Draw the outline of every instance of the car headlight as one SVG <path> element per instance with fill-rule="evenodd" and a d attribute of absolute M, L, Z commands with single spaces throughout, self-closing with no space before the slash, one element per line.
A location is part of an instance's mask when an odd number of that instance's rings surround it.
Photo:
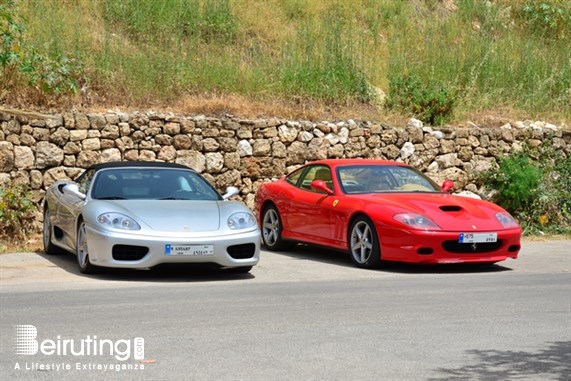
<path fill-rule="evenodd" d="M 441 229 L 438 225 L 428 218 L 422 215 L 414 213 L 401 213 L 396 215 L 392 217 L 397 221 L 404 224 L 416 229 L 421 229 L 425 230 L 430 229 Z"/>
<path fill-rule="evenodd" d="M 233 214 L 229 217 L 227 222 L 230 229 L 235 230 L 248 228 L 254 226 L 256 223 L 255 217 L 251 214 L 246 212 L 239 212 Z"/>
<path fill-rule="evenodd" d="M 137 222 L 131 218 L 125 215 L 118 213 L 105 213 L 98 216 L 97 221 L 102 225 L 116 229 L 127 230 L 140 230 L 141 228 Z"/>
<path fill-rule="evenodd" d="M 518 223 L 509 213 L 505 212 L 500 212 L 495 215 L 496 219 L 500 222 L 503 227 L 508 228 L 512 227 L 516 228 L 520 226 L 519 225 Z"/>

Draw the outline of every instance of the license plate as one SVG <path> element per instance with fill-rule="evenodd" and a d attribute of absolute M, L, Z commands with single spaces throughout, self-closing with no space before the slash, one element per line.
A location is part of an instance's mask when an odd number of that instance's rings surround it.
<path fill-rule="evenodd" d="M 497 242 L 497 233 L 459 233 L 459 243 L 484 243 Z"/>
<path fill-rule="evenodd" d="M 171 245 L 167 244 L 165 247 L 165 254 L 169 256 L 205 256 L 214 254 L 214 245 Z"/>

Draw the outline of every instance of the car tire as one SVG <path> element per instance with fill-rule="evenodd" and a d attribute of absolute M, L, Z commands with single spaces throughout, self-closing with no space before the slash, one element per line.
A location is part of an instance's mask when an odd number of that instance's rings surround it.
<path fill-rule="evenodd" d="M 50 213 L 48 208 L 44 209 L 43 234 L 43 242 L 44 250 L 45 254 L 50 255 L 55 255 L 61 253 L 61 251 L 58 247 L 54 245 L 52 241 L 53 235 L 53 228 L 51 224 Z"/>
<path fill-rule="evenodd" d="M 381 255 L 378 235 L 372 222 L 368 217 L 361 216 L 354 220 L 349 229 L 348 240 L 349 247 L 348 248 L 351 259 L 357 267 L 373 269 L 381 266 Z"/>
<path fill-rule="evenodd" d="M 270 250 L 277 251 L 285 249 L 289 246 L 289 242 L 283 240 L 282 235 L 283 226 L 281 218 L 277 209 L 275 206 L 271 205 L 264 209 L 262 220 L 262 240 L 265 247 Z"/>
<path fill-rule="evenodd" d="M 92 265 L 90 261 L 86 233 L 86 225 L 84 221 L 80 219 L 78 226 L 76 238 L 76 255 L 79 268 L 80 272 L 86 274 L 92 274 L 97 272 L 97 266 Z"/>

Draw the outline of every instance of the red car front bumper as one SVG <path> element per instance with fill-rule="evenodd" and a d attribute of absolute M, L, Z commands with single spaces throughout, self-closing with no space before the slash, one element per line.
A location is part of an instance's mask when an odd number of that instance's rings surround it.
<path fill-rule="evenodd" d="M 516 259 L 521 247 L 521 228 L 497 231 L 497 242 L 477 243 L 459 243 L 459 236 L 461 232 L 439 231 L 407 230 L 383 227 L 377 227 L 381 244 L 381 256 L 382 260 L 427 264 L 464 263 L 490 263 L 502 261 L 508 258 Z"/>

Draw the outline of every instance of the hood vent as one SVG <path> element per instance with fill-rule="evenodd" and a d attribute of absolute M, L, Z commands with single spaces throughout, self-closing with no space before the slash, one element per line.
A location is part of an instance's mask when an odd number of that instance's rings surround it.
<path fill-rule="evenodd" d="M 463 209 L 459 206 L 453 205 L 442 205 L 444 206 L 440 206 L 439 209 L 445 212 L 457 212 L 462 210 Z"/>

